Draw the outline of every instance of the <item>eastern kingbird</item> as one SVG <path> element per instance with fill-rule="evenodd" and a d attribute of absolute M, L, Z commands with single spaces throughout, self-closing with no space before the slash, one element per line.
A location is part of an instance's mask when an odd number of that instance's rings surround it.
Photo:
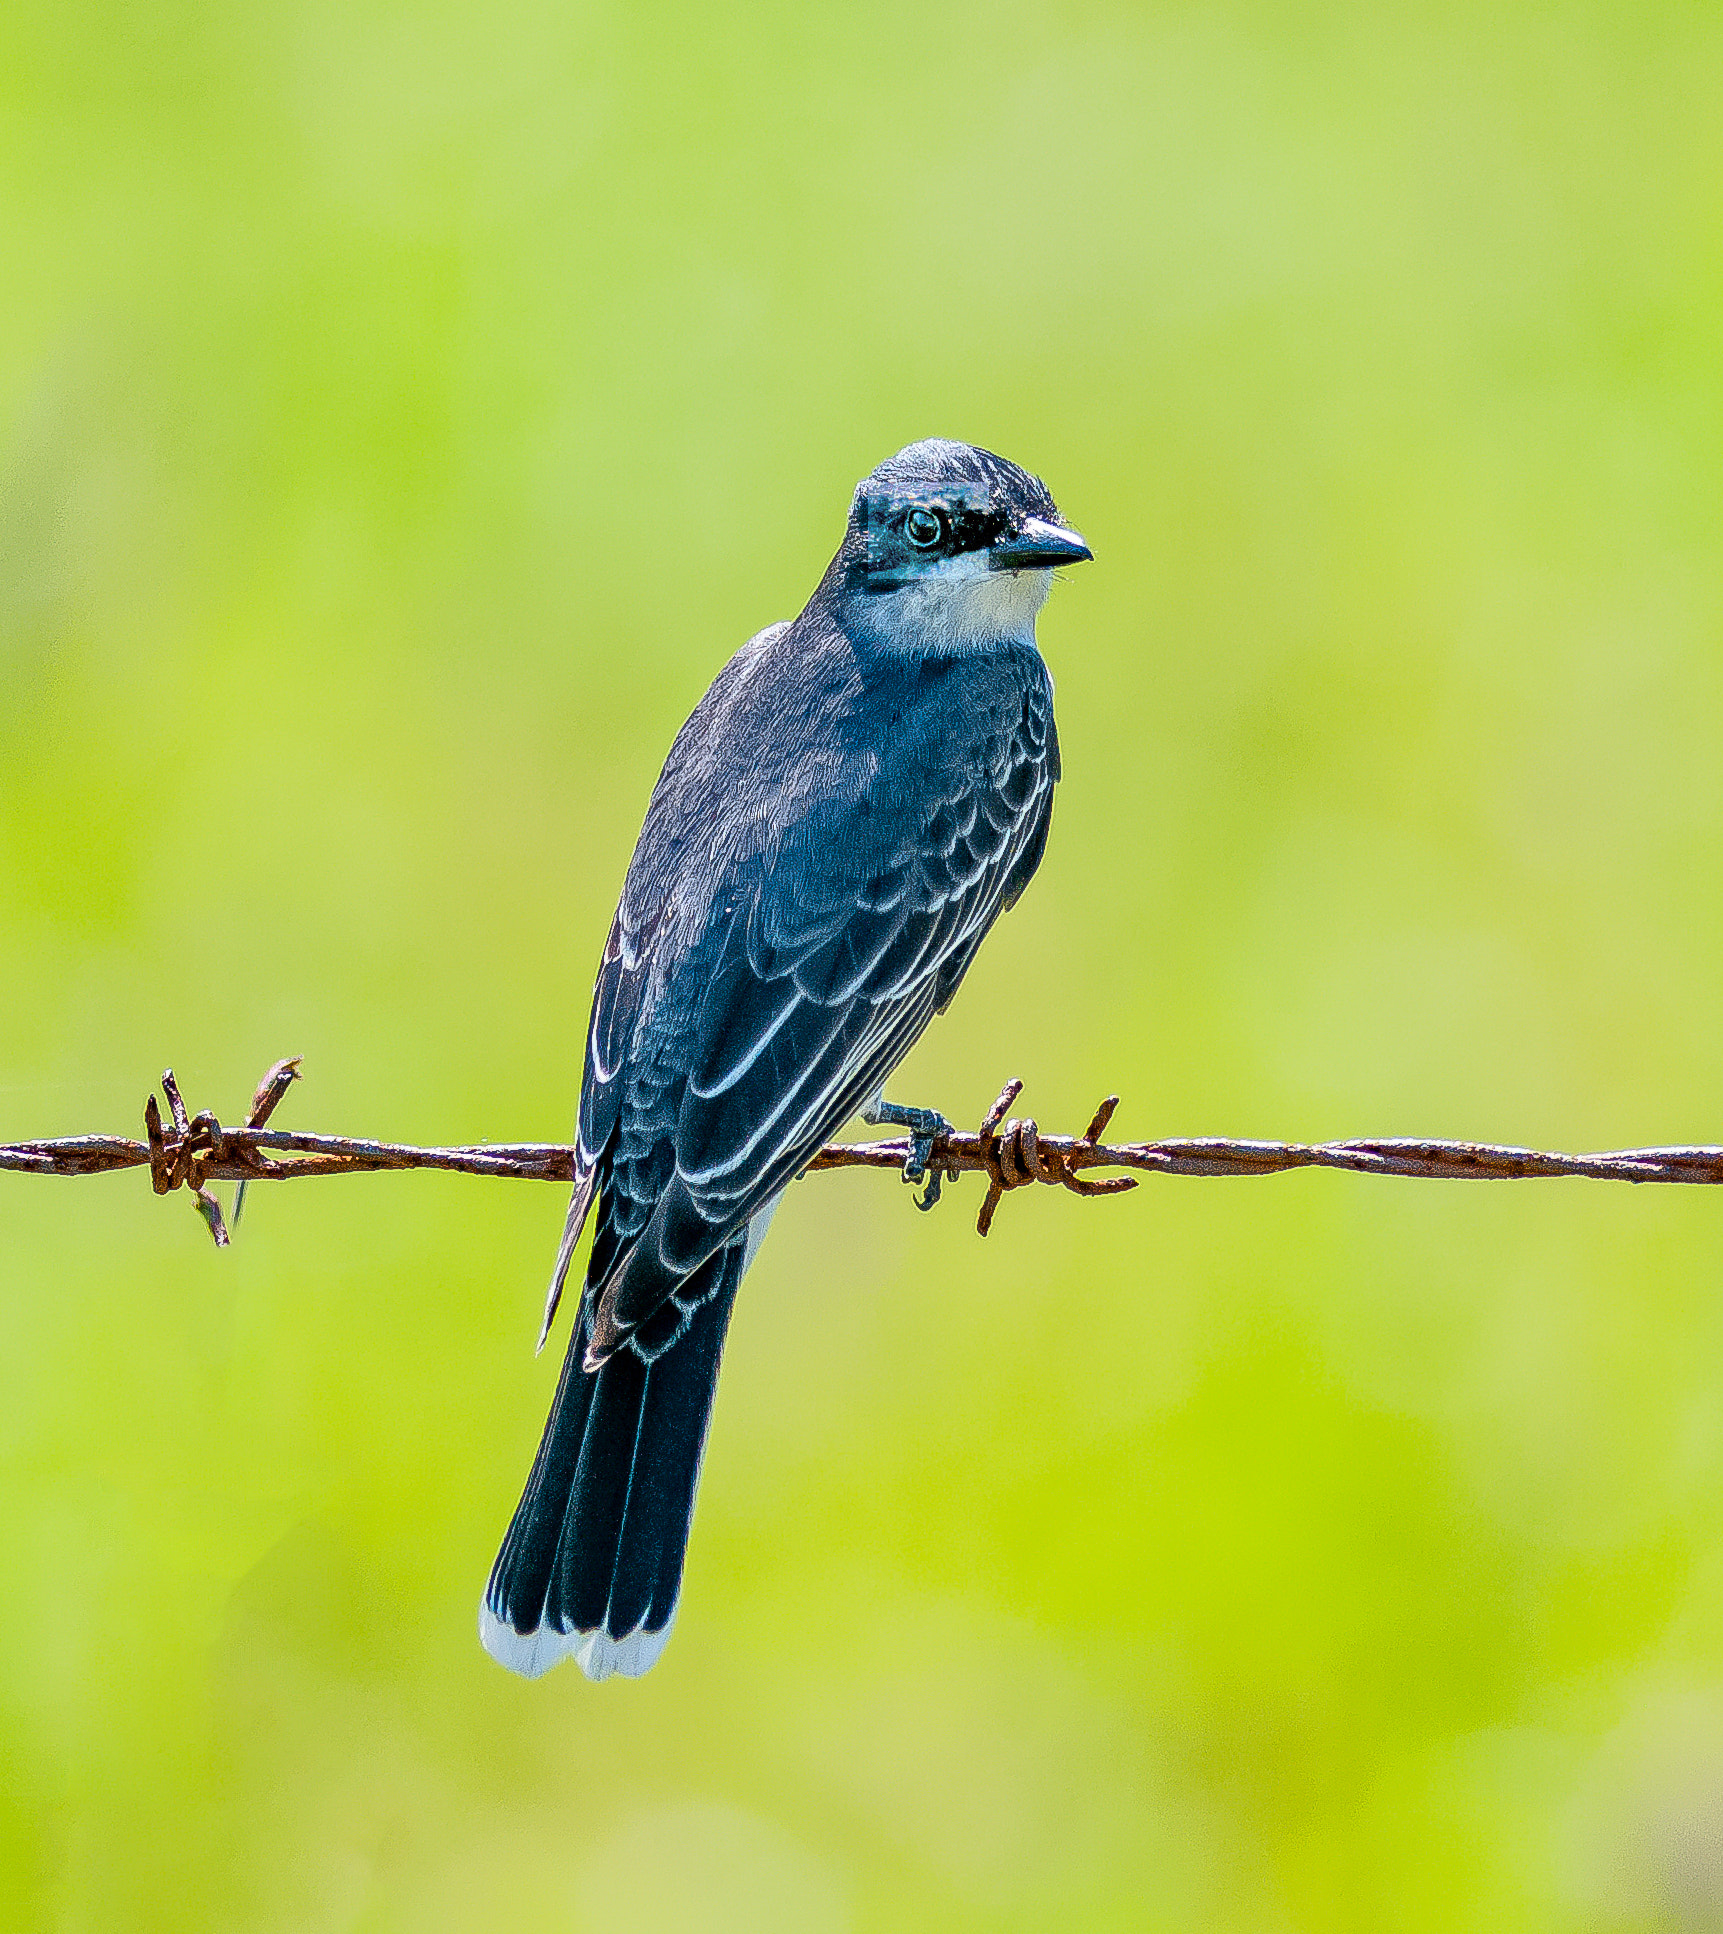
<path fill-rule="evenodd" d="M 531 1677 L 572 1654 L 590 1679 L 645 1673 L 662 1653 L 675 1617 L 700 1465 L 732 1301 L 783 1191 L 833 1131 L 856 1112 L 912 1129 L 911 1180 L 923 1171 L 940 1116 L 884 1103 L 881 1085 L 954 993 L 995 917 L 1019 898 L 1042 858 L 1060 766 L 1050 679 L 1033 632 L 1056 567 L 1092 556 L 1038 479 L 995 455 L 954 441 L 926 440 L 898 452 L 857 486 L 842 544 L 799 617 L 761 631 L 726 664 L 675 740 L 651 798 L 599 969 L 587 1042 L 571 1203 L 546 1306 L 547 1332 L 577 1241 L 596 1202 L 596 1229 L 578 1314 L 542 1442 L 480 1605 L 480 1640 L 498 1662 Z"/>

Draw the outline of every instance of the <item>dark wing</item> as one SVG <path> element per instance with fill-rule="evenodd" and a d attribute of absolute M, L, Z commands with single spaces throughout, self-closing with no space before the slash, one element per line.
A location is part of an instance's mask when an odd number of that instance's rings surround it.
<path fill-rule="evenodd" d="M 957 987 L 994 918 L 1022 891 L 1044 848 L 1057 762 L 1048 689 L 1036 680 L 1014 729 L 994 740 L 987 766 L 955 775 L 920 798 L 810 812 L 774 852 L 759 855 L 730 878 L 702 935 L 668 970 L 654 960 L 650 938 L 619 919 L 600 976 L 581 1117 L 581 1161 L 597 1173 L 604 1203 L 587 1280 L 594 1324 L 588 1362 L 599 1362 L 627 1338 L 655 1354 L 673 1340 L 684 1314 L 675 1294 L 706 1258 L 783 1189 L 837 1126 L 868 1101 Z"/>

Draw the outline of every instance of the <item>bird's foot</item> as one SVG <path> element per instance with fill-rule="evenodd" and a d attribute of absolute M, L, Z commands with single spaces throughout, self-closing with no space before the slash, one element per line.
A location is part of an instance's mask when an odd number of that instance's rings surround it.
<path fill-rule="evenodd" d="M 910 1131 L 911 1151 L 902 1171 L 902 1181 L 913 1186 L 925 1184 L 924 1192 L 915 1198 L 919 1209 L 929 1211 L 940 1198 L 943 1177 L 940 1168 L 930 1165 L 935 1145 L 952 1132 L 952 1124 L 936 1110 L 903 1106 L 888 1102 L 881 1096 L 862 1112 L 862 1119 L 870 1124 L 902 1127 Z"/>

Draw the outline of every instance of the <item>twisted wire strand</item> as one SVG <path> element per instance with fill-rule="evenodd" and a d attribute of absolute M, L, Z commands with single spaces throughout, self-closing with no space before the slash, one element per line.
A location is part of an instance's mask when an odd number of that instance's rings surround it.
<path fill-rule="evenodd" d="M 1126 1143 L 1102 1142 L 1119 1100 L 1109 1095 L 1080 1137 L 1047 1135 L 1032 1118 L 1007 1117 L 1023 1086 L 1014 1080 L 1002 1090 L 974 1134 L 952 1130 L 935 1140 L 927 1167 L 944 1178 L 979 1171 L 989 1179 L 976 1228 L 985 1237 L 1006 1192 L 1041 1183 L 1086 1196 L 1125 1192 L 1137 1186 L 1137 1174 L 1090 1175 L 1096 1169 L 1220 1177 L 1264 1175 L 1313 1166 L 1369 1174 L 1468 1180 L 1509 1180 L 1562 1177 L 1689 1185 L 1723 1183 L 1723 1146 L 1670 1146 L 1575 1155 L 1513 1146 L 1419 1138 L 1358 1139 L 1315 1144 L 1213 1137 Z M 0 1145 L 0 1170 L 71 1177 L 148 1166 L 156 1194 L 187 1188 L 218 1246 L 228 1245 L 230 1233 L 210 1184 L 418 1168 L 569 1183 L 573 1175 L 573 1149 L 565 1144 L 532 1143 L 429 1147 L 273 1129 L 267 1121 L 299 1075 L 299 1058 L 276 1062 L 258 1086 L 242 1127 L 226 1128 L 210 1111 L 189 1115 L 171 1068 L 161 1079 L 170 1117 L 165 1123 L 153 1092 L 145 1103 L 145 1140 L 95 1135 Z M 903 1137 L 826 1146 L 808 1163 L 808 1171 L 860 1167 L 904 1170 L 912 1143 Z"/>

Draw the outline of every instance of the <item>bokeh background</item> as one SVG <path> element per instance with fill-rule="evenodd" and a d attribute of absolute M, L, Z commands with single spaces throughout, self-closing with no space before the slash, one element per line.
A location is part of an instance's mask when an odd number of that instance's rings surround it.
<path fill-rule="evenodd" d="M 1044 1122 L 1072 1130 L 1116 1087 L 1124 1134 L 1456 1134 L 1574 1148 L 1723 1138 L 1722 169 L 1719 15 L 1694 4 L 785 6 L 8 4 L 0 21 L 0 1137 L 130 1131 L 161 1067 L 227 1118 L 278 1055 L 307 1057 L 283 1123 L 420 1141 L 566 1137 L 592 970 L 646 795 L 673 730 L 728 652 L 812 588 L 860 473 L 922 434 L 979 440 L 1041 471 L 1097 552 L 1046 613 L 1068 771 L 1046 867 L 897 1087 L 971 1120 L 1012 1072 Z M 514 1681 L 476 1647 L 475 1601 L 536 1441 L 557 1366 L 530 1349 L 564 1201 L 550 1186 L 407 1174 L 256 1191 L 231 1253 L 138 1176 L 0 1183 L 0 1922 L 45 1930 L 1689 1929 L 1723 1926 L 1723 1199 L 1597 1184 L 1435 1185 L 1314 1173 L 1257 1181 L 1160 1180 L 1119 1202 L 1017 1197 L 978 1243 L 973 1178 L 924 1220 L 889 1176 L 821 1176 L 792 1192 L 734 1323 L 675 1643 L 645 1682 Z"/>

